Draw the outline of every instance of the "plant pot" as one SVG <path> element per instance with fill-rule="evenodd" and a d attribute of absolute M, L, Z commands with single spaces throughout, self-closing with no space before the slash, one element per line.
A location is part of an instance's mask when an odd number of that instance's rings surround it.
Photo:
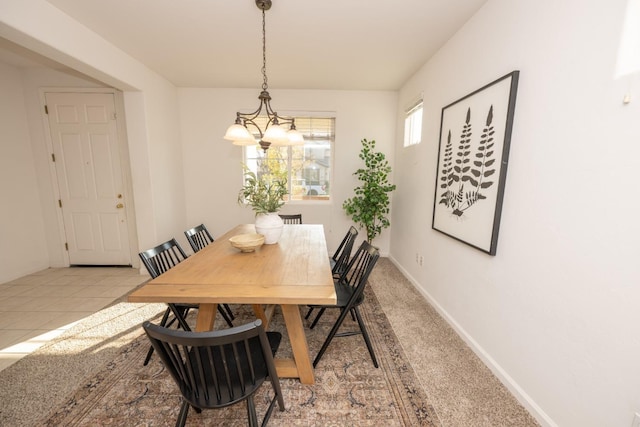
<path fill-rule="evenodd" d="M 264 244 L 275 244 L 279 239 L 284 225 L 283 221 L 275 211 L 274 213 L 262 214 L 257 215 L 255 221 L 255 228 L 257 233 L 261 234 L 265 237 Z"/>

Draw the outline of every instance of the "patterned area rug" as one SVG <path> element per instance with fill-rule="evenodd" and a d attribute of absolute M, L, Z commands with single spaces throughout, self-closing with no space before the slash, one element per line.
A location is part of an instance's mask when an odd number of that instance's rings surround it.
<path fill-rule="evenodd" d="M 417 380 L 390 325 L 373 292 L 368 288 L 365 303 L 361 308 L 380 366 L 379 370 L 374 367 L 361 335 L 335 338 L 315 370 L 316 385 L 304 385 L 294 379 L 281 379 L 286 409 L 283 413 L 274 409 L 269 425 L 298 426 L 440 426 L 434 410 Z M 174 425 L 178 415 L 181 399 L 176 386 L 155 354 L 147 367 L 142 366 L 149 344 L 140 327 L 140 335 L 125 346 L 119 354 L 99 372 L 73 393 L 64 405 L 47 414 L 39 424 L 49 426 L 109 425 L 166 426 Z M 191 409 L 187 419 L 187 426 L 223 425 L 228 426 L 243 426 L 247 424 L 246 407 L 243 403 L 220 410 L 204 410 L 200 415 Z M 337 310 L 329 310 L 313 330 L 306 328 L 312 359 L 320 347 L 335 319 Z M 281 314 L 277 308 L 269 330 L 280 330 L 283 334 L 283 341 L 277 355 L 287 357 L 290 352 Z M 259 419 L 263 416 L 273 392 L 269 383 L 264 383 L 255 398 Z M 232 306 L 236 315 L 234 323 L 238 325 L 253 318 L 253 314 L 248 306 Z M 357 324 L 348 317 L 341 330 L 357 329 Z"/>

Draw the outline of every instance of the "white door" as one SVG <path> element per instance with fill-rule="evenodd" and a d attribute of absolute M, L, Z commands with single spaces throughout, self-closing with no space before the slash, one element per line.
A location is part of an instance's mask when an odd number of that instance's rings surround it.
<path fill-rule="evenodd" d="M 119 151 L 114 95 L 106 93 L 45 93 L 60 200 L 70 265 L 130 265 L 131 261 L 123 180 Z"/>

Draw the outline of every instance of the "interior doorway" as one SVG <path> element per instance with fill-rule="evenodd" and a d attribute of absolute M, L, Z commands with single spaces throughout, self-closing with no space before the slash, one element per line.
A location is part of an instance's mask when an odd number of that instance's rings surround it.
<path fill-rule="evenodd" d="M 52 143 L 52 159 L 54 163 L 59 197 L 58 201 L 64 229 L 65 242 L 70 265 L 132 265 L 127 203 L 125 195 L 126 185 L 123 170 L 114 93 L 76 92 L 48 92 L 44 93 L 46 105 L 45 109 Z"/>

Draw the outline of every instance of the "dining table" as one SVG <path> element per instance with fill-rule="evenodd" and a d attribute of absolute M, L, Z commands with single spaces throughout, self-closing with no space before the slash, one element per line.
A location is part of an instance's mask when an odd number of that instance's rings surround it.
<path fill-rule="evenodd" d="M 218 304 L 250 304 L 257 318 L 261 319 L 266 330 L 277 305 L 281 308 L 293 358 L 275 357 L 276 370 L 280 378 L 298 378 L 303 384 L 314 384 L 314 377 L 310 354 L 299 306 L 313 305 L 336 304 L 336 297 L 323 226 L 318 224 L 285 225 L 277 243 L 263 245 L 250 252 L 242 252 L 231 245 L 229 239 L 237 235 L 255 233 L 254 224 L 242 224 L 236 226 L 193 255 L 130 294 L 128 298 L 129 302 L 151 302 L 199 304 L 194 331 L 213 331 Z"/>

